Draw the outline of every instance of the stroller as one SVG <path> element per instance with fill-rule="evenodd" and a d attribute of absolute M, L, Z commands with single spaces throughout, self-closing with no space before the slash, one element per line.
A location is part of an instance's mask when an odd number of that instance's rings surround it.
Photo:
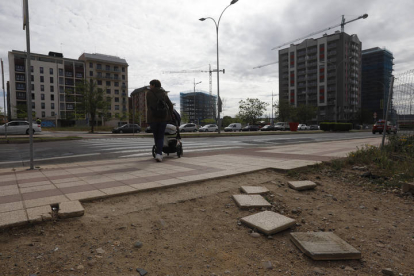
<path fill-rule="evenodd" d="M 181 120 L 180 114 L 174 109 L 173 112 L 175 118 L 174 118 L 172 122 L 168 122 L 165 132 L 163 149 L 161 150 L 169 156 L 170 153 L 177 153 L 178 158 L 180 158 L 183 154 L 183 149 L 182 145 L 181 138 L 178 127 L 180 126 Z M 156 146 L 154 145 L 152 149 L 152 154 L 155 159 L 156 153 Z"/>

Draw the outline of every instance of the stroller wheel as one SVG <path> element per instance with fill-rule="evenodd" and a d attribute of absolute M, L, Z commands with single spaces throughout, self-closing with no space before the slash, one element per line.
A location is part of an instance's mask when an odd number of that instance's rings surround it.
<path fill-rule="evenodd" d="M 154 159 L 156 155 L 155 150 L 156 152 L 156 146 L 154 145 L 152 149 L 152 154 Z"/>

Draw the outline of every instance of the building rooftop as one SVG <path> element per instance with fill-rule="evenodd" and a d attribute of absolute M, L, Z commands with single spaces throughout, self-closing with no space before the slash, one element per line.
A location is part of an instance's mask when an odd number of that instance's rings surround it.
<path fill-rule="evenodd" d="M 385 48 L 384 46 L 384 48 L 375 47 L 373 48 L 366 49 L 361 51 L 362 55 L 367 54 L 378 52 L 385 52 L 392 56 L 393 56 L 393 53 Z"/>
<path fill-rule="evenodd" d="M 80 56 L 82 57 L 83 56 L 88 60 L 105 61 L 114 63 L 118 63 L 126 65 L 128 65 L 128 64 L 125 59 L 122 59 L 116 56 L 107 55 L 103 54 L 94 53 L 92 54 L 88 53 L 84 53 Z"/>

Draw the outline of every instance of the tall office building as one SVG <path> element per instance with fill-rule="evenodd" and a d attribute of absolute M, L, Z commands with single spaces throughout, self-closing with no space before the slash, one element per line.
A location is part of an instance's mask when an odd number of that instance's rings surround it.
<path fill-rule="evenodd" d="M 64 58 L 61 53 L 49 52 L 49 55 L 44 55 L 31 53 L 31 85 L 32 109 L 35 113 L 35 119 L 37 117 L 53 122 L 57 121 L 64 125 L 69 125 L 71 121 L 75 121 L 76 100 L 77 96 L 75 89 L 75 85 L 77 81 L 81 81 L 85 75 L 85 68 L 84 63 L 78 60 Z M 26 76 L 26 52 L 12 50 L 8 53 L 9 65 L 10 91 L 10 111 L 11 119 L 22 118 L 27 118 Z"/>
<path fill-rule="evenodd" d="M 188 91 L 180 92 L 180 112 L 181 116 L 187 115 L 189 121 L 194 123 L 199 124 L 205 119 L 216 119 L 216 112 L 217 96 L 211 95 L 207 92 L 200 90 L 193 91 Z"/>
<path fill-rule="evenodd" d="M 376 113 L 376 118 L 381 119 L 385 118 L 384 111 L 387 105 L 389 89 L 390 89 L 390 79 L 393 69 L 393 54 L 388 50 L 376 47 L 368 49 L 362 51 L 362 110 L 372 114 Z"/>
<path fill-rule="evenodd" d="M 107 123 L 107 125 L 116 126 L 119 121 L 128 121 L 128 112 L 129 108 L 128 103 L 128 64 L 125 59 L 114 56 L 99 54 L 92 54 L 84 53 L 78 59 L 85 62 L 86 74 L 86 79 L 96 81 L 98 88 L 104 89 L 107 96 L 108 102 L 110 102 L 110 108 L 106 117 L 111 118 Z"/>
<path fill-rule="evenodd" d="M 302 42 L 279 51 L 279 100 L 289 102 L 292 106 L 309 105 L 317 107 L 317 116 L 312 118 L 312 122 L 332 121 L 345 122 L 354 120 L 361 106 L 361 42 L 356 35 L 350 35 L 338 31 L 331 35 L 323 35 L 323 37 L 316 39 L 307 39 Z"/>

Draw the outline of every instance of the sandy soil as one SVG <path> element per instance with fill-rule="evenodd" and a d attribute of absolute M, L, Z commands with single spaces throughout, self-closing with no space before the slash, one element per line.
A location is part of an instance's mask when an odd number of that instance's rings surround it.
<path fill-rule="evenodd" d="M 46 223 L 29 227 L 0 232 L 0 275 L 140 275 L 136 269 L 144 269 L 150 275 L 315 275 L 382 275 L 382 269 L 390 268 L 395 275 L 414 275 L 414 202 L 412 197 L 401 196 L 397 190 L 374 190 L 368 180 L 360 177 L 361 172 L 349 170 L 338 174 L 326 168 L 321 171 L 286 175 L 269 170 L 190 185 L 84 203 L 85 216 L 78 218 Z M 297 220 L 295 228 L 270 236 L 253 237 L 250 229 L 239 223 L 239 219 L 261 210 L 240 210 L 230 196 L 240 193 L 239 187 L 243 185 L 263 185 L 272 192 L 265 197 L 274 205 L 271 209 Z M 301 252 L 289 239 L 290 231 L 331 231 L 362 252 L 362 260 L 334 261 L 313 261 Z M 307 179 L 315 181 L 318 185 L 314 191 L 298 192 L 287 187 L 287 180 Z"/>

